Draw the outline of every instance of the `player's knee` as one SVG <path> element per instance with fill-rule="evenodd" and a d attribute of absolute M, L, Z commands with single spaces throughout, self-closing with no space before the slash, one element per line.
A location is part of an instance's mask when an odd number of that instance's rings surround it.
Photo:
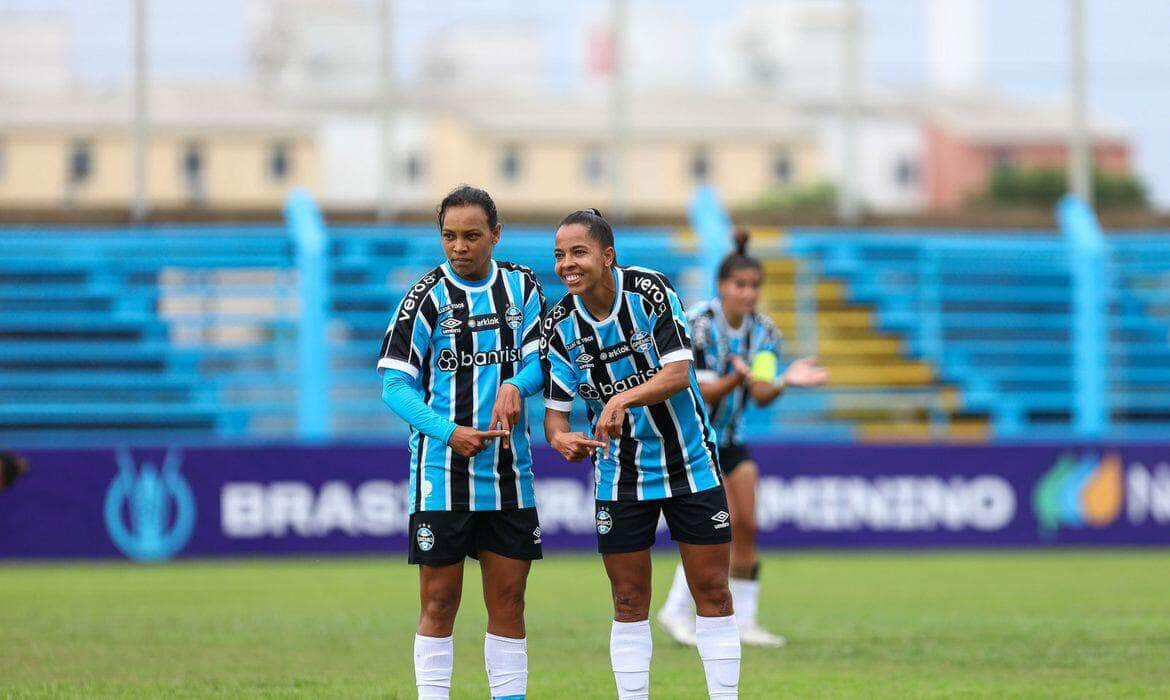
<path fill-rule="evenodd" d="M 712 575 L 700 578 L 692 584 L 692 591 L 697 609 L 705 616 L 723 616 L 730 615 L 733 610 L 731 593 L 725 576 L 718 576 Z"/>
<path fill-rule="evenodd" d="M 426 597 L 422 605 L 422 616 L 429 622 L 442 626 L 446 626 L 453 623 L 459 607 L 460 599 L 458 592 L 444 591 L 431 591 Z"/>
<path fill-rule="evenodd" d="M 504 586 L 493 592 L 491 603 L 489 607 L 489 614 L 509 620 L 517 620 L 522 619 L 525 607 L 525 586 L 517 584 Z"/>
<path fill-rule="evenodd" d="M 640 621 L 648 617 L 650 590 L 640 585 L 621 584 L 613 587 L 612 592 L 615 616 L 616 620 L 624 622 Z"/>

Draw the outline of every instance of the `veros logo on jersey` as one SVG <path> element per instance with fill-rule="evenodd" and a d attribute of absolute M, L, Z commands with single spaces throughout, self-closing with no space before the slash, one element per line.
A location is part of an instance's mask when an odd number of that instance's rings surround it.
<path fill-rule="evenodd" d="M 457 317 L 452 316 L 445 319 L 438 324 L 443 330 L 441 331 L 443 335 L 454 335 L 460 332 L 462 323 Z"/>
<path fill-rule="evenodd" d="M 664 292 L 660 286 L 647 277 L 640 277 L 634 281 L 634 287 L 641 290 L 652 303 L 656 305 L 659 314 L 665 313 L 666 307 L 666 297 Z"/>
<path fill-rule="evenodd" d="M 652 339 L 649 333 L 645 331 L 636 331 L 630 338 L 630 345 L 636 352 L 646 353 L 652 348 Z"/>
<path fill-rule="evenodd" d="M 517 362 L 522 359 L 521 348 L 510 348 L 472 353 L 462 352 L 457 354 L 448 348 L 440 351 L 435 364 L 441 371 L 448 372 L 454 371 L 460 367 L 477 366 L 484 366 Z"/>
<path fill-rule="evenodd" d="M 608 511 L 603 509 L 597 511 L 595 521 L 598 534 L 604 535 L 611 531 L 613 524 L 612 517 Z"/>
<path fill-rule="evenodd" d="M 435 540 L 434 534 L 428 525 L 424 524 L 419 527 L 416 534 L 416 540 L 419 550 L 426 552 L 431 550 L 434 546 Z"/>
<path fill-rule="evenodd" d="M 515 330 L 521 327 L 524 319 L 522 311 L 519 306 L 513 304 L 508 306 L 505 312 L 505 321 L 507 326 L 511 329 Z"/>
<path fill-rule="evenodd" d="M 592 368 L 593 366 L 594 357 L 586 352 L 581 352 L 575 360 L 578 367 L 582 370 L 587 370 Z"/>
<path fill-rule="evenodd" d="M 401 306 L 401 312 L 398 318 L 399 323 L 409 320 L 411 313 L 419 303 L 420 297 L 430 289 L 431 285 L 435 282 L 436 278 L 434 273 L 430 273 L 414 285 L 403 300 Z"/>

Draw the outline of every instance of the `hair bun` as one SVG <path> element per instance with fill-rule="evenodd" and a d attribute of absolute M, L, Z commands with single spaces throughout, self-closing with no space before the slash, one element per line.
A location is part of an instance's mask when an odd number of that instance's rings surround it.
<path fill-rule="evenodd" d="M 738 255 L 746 255 L 750 238 L 750 230 L 746 227 L 741 227 L 736 228 L 733 234 L 733 238 L 735 245 L 735 250 Z"/>
<path fill-rule="evenodd" d="M 599 217 L 604 218 L 600 211 L 596 208 L 591 207 L 585 210 Z"/>

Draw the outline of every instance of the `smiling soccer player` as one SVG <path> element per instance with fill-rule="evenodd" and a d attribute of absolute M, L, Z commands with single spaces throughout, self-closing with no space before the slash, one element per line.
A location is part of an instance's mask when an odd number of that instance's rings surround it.
<path fill-rule="evenodd" d="M 615 613 L 611 631 L 611 658 L 619 699 L 648 698 L 652 640 L 648 621 L 651 589 L 651 548 L 660 514 L 664 514 L 672 537 L 677 543 L 698 610 L 697 641 L 711 698 L 737 698 L 740 663 L 740 646 L 728 583 L 730 520 L 717 460 L 715 438 L 695 376 L 689 330 L 681 302 L 663 274 L 645 268 L 617 266 L 612 228 L 596 209 L 570 213 L 558 227 L 554 247 L 555 269 L 570 291 L 545 317 L 541 354 L 545 362 L 546 435 L 554 448 L 571 461 L 594 456 L 598 545 L 610 583 Z M 585 401 L 594 435 L 571 432 L 569 418 L 573 400 L 579 396 Z"/>

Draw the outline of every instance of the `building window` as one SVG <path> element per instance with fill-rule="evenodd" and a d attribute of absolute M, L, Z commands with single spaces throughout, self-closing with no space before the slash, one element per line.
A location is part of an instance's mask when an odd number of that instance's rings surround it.
<path fill-rule="evenodd" d="M 69 179 L 70 184 L 80 184 L 85 182 L 90 178 L 93 169 L 92 160 L 92 147 L 89 141 L 83 140 L 78 140 L 71 143 L 68 162 Z"/>
<path fill-rule="evenodd" d="M 406 159 L 404 164 L 405 178 L 412 184 L 417 184 L 421 182 L 425 172 L 425 167 L 423 157 L 417 153 L 411 153 Z"/>
<path fill-rule="evenodd" d="M 584 179 L 591 184 L 599 184 L 604 178 L 606 174 L 606 169 L 605 154 L 603 148 L 598 145 L 590 145 L 585 151 L 582 164 Z"/>
<path fill-rule="evenodd" d="M 771 167 L 773 180 L 780 184 L 786 184 L 791 181 L 793 174 L 793 168 L 791 156 L 786 150 L 778 150 L 773 157 Z"/>
<path fill-rule="evenodd" d="M 906 189 L 915 188 L 919 181 L 919 167 L 917 162 L 913 159 L 909 157 L 903 157 L 898 159 L 895 168 L 895 179 L 899 187 Z"/>
<path fill-rule="evenodd" d="M 698 147 L 692 153 L 690 165 L 690 171 L 692 178 L 696 181 L 706 181 L 710 176 L 711 170 L 710 153 L 706 147 Z"/>
<path fill-rule="evenodd" d="M 515 182 L 519 180 L 521 176 L 522 166 L 521 158 L 518 145 L 513 144 L 509 144 L 503 147 L 500 162 L 500 173 L 503 179 L 508 182 Z"/>
<path fill-rule="evenodd" d="M 193 203 L 201 203 L 205 198 L 205 166 L 204 147 L 202 143 L 195 141 L 184 144 L 180 159 L 180 167 L 183 186 L 188 197 Z"/>
<path fill-rule="evenodd" d="M 292 168 L 291 161 L 290 147 L 288 143 L 283 141 L 278 141 L 271 144 L 267 162 L 267 171 L 269 179 L 274 181 L 281 182 L 288 178 Z"/>

